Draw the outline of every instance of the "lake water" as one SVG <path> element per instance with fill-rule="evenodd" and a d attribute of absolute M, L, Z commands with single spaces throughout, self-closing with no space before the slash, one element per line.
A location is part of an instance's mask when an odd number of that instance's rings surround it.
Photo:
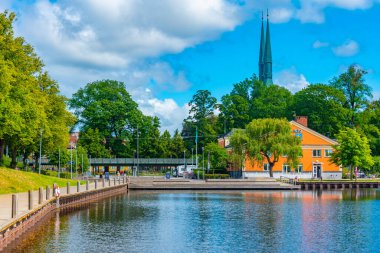
<path fill-rule="evenodd" d="M 177 193 L 161 192 L 133 192 L 99 201 L 81 209 L 67 214 L 55 214 L 32 233 L 21 239 L 11 252 L 380 252 L 380 189 L 354 189 L 341 191 L 270 191 L 226 192 L 181 192 Z"/>

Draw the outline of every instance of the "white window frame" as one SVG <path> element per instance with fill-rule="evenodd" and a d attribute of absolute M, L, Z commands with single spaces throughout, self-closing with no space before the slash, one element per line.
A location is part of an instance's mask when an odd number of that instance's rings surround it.
<path fill-rule="evenodd" d="M 332 149 L 325 149 L 324 152 L 325 150 L 324 155 L 326 157 L 331 157 L 331 155 L 333 151 Z M 326 154 L 329 152 L 331 154 Z"/>
<path fill-rule="evenodd" d="M 321 157 L 322 153 L 322 150 L 320 149 L 313 149 L 312 152 L 312 157 Z M 319 151 L 319 155 L 314 155 L 315 150 L 316 151 Z"/>
<path fill-rule="evenodd" d="M 303 171 L 303 164 L 298 164 L 296 168 L 296 172 L 298 173 L 302 173 Z M 300 170 L 301 167 L 301 172 Z"/>
<path fill-rule="evenodd" d="M 269 171 L 270 165 L 269 163 L 265 163 L 263 167 L 264 172 L 265 171 Z"/>
<path fill-rule="evenodd" d="M 283 164 L 282 167 L 282 172 L 285 173 L 290 173 L 291 171 L 290 165 L 288 164 Z"/>

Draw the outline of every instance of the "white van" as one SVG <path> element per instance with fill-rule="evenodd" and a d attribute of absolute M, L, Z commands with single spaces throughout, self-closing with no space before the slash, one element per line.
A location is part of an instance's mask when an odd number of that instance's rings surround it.
<path fill-rule="evenodd" d="M 178 173 L 178 177 L 183 177 L 184 173 L 189 173 L 193 171 L 196 167 L 195 165 L 180 165 L 176 167 Z"/>

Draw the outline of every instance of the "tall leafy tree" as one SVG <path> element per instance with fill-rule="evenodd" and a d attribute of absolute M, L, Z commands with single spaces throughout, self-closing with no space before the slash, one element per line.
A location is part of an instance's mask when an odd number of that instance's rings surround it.
<path fill-rule="evenodd" d="M 298 115 L 303 115 L 308 116 L 308 126 L 318 132 L 327 136 L 334 137 L 342 127 L 346 126 L 349 115 L 348 109 L 344 107 L 345 101 L 344 93 L 340 90 L 328 85 L 320 84 L 313 84 L 301 90 L 294 95 L 292 110 Z"/>
<path fill-rule="evenodd" d="M 110 152 L 105 146 L 106 140 L 100 134 L 98 129 L 96 129 L 88 128 L 87 130 L 80 133 L 80 136 L 78 140 L 78 145 L 84 147 L 87 151 L 89 156 L 93 158 L 105 158 L 110 157 Z"/>
<path fill-rule="evenodd" d="M 179 158 L 183 156 L 183 151 L 186 150 L 185 145 L 183 138 L 179 132 L 178 129 L 176 129 L 172 138 L 171 143 L 170 149 L 173 156 L 173 158 Z"/>
<path fill-rule="evenodd" d="M 230 144 L 232 148 L 231 160 L 234 168 L 238 168 L 241 172 L 244 165 L 244 163 L 247 156 L 247 144 L 249 140 L 245 130 L 241 129 L 235 129 L 232 134 L 230 138 Z"/>
<path fill-rule="evenodd" d="M 358 131 L 366 136 L 369 142 L 373 155 L 380 155 L 380 100 L 369 102 L 367 106 L 363 111 L 359 112 L 357 117 L 359 124 L 357 127 Z"/>
<path fill-rule="evenodd" d="M 344 166 L 349 167 L 350 171 L 350 179 L 352 179 L 352 175 L 354 167 L 365 168 L 371 167 L 374 163 L 371 153 L 370 147 L 367 139 L 365 136 L 361 136 L 355 129 L 346 128 L 341 130 L 337 136 L 337 140 L 339 144 L 335 146 L 332 155 L 331 159 L 335 164 Z"/>
<path fill-rule="evenodd" d="M 105 145 L 106 149 L 110 150 L 111 154 L 118 157 L 124 157 L 130 155 L 132 147 L 129 145 L 133 140 L 133 134 L 138 127 L 142 125 L 143 115 L 138 109 L 137 103 L 133 101 L 130 95 L 126 90 L 124 83 L 112 80 L 102 80 L 93 82 L 88 84 L 75 93 L 69 103 L 70 108 L 73 109 L 75 114 L 79 120 L 79 125 L 81 132 L 85 132 L 89 129 L 98 129 L 101 138 L 105 139 Z"/>
<path fill-rule="evenodd" d="M 333 79 L 330 83 L 333 87 L 337 88 L 343 91 L 346 97 L 345 106 L 347 108 L 351 111 L 350 124 L 352 127 L 358 124 L 356 117 L 358 112 L 364 108 L 366 104 L 372 96 L 370 86 L 365 83 L 364 75 L 368 73 L 359 67 L 352 64 L 345 73 L 343 73 L 338 77 Z"/>
<path fill-rule="evenodd" d="M 276 85 L 271 85 L 267 86 L 258 84 L 255 90 L 252 102 L 252 107 L 251 114 L 252 119 L 269 118 L 290 118 L 291 114 L 290 107 L 292 103 L 292 95 L 290 91 L 283 87 Z"/>
<path fill-rule="evenodd" d="M 210 91 L 206 90 L 198 90 L 193 96 L 189 103 L 190 109 L 188 118 L 184 120 L 182 134 L 186 142 L 186 146 L 188 150 L 195 147 L 195 143 L 196 135 L 200 136 L 199 137 L 198 153 L 200 153 L 201 147 L 204 147 L 208 143 L 212 142 L 216 140 L 217 134 L 217 118 L 214 112 L 215 108 L 216 110 L 217 102 L 216 98 L 211 95 Z"/>
<path fill-rule="evenodd" d="M 283 153 L 287 155 L 287 163 L 291 165 L 293 168 L 298 165 L 299 157 L 302 153 L 301 144 L 301 140 L 292 134 L 290 123 L 285 119 L 256 119 L 247 125 L 246 132 L 248 139 L 247 145 L 248 155 L 253 161 L 262 162 L 265 160 L 269 165 L 269 171 L 270 177 L 273 177 L 273 167 L 278 162 Z"/>

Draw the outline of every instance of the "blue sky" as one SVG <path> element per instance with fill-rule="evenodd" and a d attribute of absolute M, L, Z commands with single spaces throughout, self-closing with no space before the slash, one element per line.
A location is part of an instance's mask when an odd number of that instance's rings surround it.
<path fill-rule="evenodd" d="M 369 72 L 365 80 L 372 87 L 375 99 L 380 97 L 379 51 L 380 39 L 377 26 L 380 14 L 380 0 L 302 0 L 298 1 L 284 0 L 257 1 L 251 0 L 181 0 L 144 1 L 132 0 L 59 0 L 55 1 L 41 0 L 26 1 L 1 0 L 0 10 L 9 9 L 16 12 L 18 16 L 15 26 L 16 34 L 24 37 L 33 46 L 46 64 L 46 69 L 54 79 L 60 83 L 62 92 L 69 97 L 79 88 L 92 81 L 109 78 L 125 82 L 128 90 L 145 113 L 161 117 L 162 129 L 174 130 L 181 127 L 181 123 L 188 113 L 186 104 L 198 89 L 209 89 L 217 99 L 231 91 L 233 84 L 257 73 L 260 20 L 261 10 L 269 7 L 270 13 L 274 82 L 296 92 L 311 83 L 324 83 L 343 72 L 351 64 L 357 64 Z"/>

